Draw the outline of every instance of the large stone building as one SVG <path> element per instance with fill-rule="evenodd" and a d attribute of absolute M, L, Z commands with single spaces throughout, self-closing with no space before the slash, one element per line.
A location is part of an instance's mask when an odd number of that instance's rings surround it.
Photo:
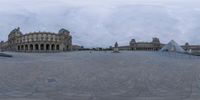
<path fill-rule="evenodd" d="M 131 40 L 129 44 L 129 45 L 124 46 L 120 46 L 119 48 L 120 50 L 124 50 L 139 51 L 157 51 L 161 49 L 165 44 L 160 43 L 160 42 L 159 38 L 152 38 L 154 39 L 150 42 L 136 42 L 136 40 L 134 39 Z M 191 51 L 189 50 L 194 51 L 196 52 L 197 50 L 199 53 L 200 49 L 200 45 L 189 45 L 189 43 L 185 43 L 187 44 L 180 46 L 186 51 Z"/>
<path fill-rule="evenodd" d="M 60 29 L 58 33 L 44 32 L 36 32 L 24 34 L 20 31 L 20 28 L 15 28 L 17 29 L 12 30 L 8 36 L 8 41 L 4 42 L 3 43 L 2 41 L 0 46 L 2 51 L 8 51 L 25 52 L 53 52 L 70 51 L 72 48 L 72 36 L 71 36 L 69 31 L 65 29 Z"/>
<path fill-rule="evenodd" d="M 191 45 L 188 43 L 184 44 L 186 45 L 180 46 L 186 51 L 191 51 L 189 50 L 196 51 L 200 51 L 200 45 Z"/>
<path fill-rule="evenodd" d="M 72 49 L 73 51 L 77 51 L 84 50 L 84 46 L 74 45 L 72 45 Z"/>
<path fill-rule="evenodd" d="M 150 42 L 136 42 L 136 40 L 134 39 L 131 40 L 128 46 L 120 46 L 119 48 L 120 50 L 124 50 L 139 51 L 157 51 L 161 49 L 164 45 L 165 44 L 160 43 L 160 42 L 159 38 L 152 38 L 154 39 Z"/>
<path fill-rule="evenodd" d="M 132 50 L 142 50 L 155 51 L 160 50 L 163 46 L 163 44 L 161 44 L 159 38 L 153 38 L 152 42 L 136 42 L 136 40 L 134 39 L 131 40 L 129 45 L 129 49 Z"/>

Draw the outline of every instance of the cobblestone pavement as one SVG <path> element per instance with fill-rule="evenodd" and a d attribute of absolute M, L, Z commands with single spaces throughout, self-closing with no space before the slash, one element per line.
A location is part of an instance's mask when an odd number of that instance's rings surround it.
<path fill-rule="evenodd" d="M 187 55 L 156 52 L 132 52 L 124 51 L 120 53 L 102 52 L 93 52 L 85 51 L 83 52 L 76 52 L 44 54 L 32 53 L 7 53 L 13 55 L 13 58 L 6 58 L 0 57 L 0 100 L 200 100 L 200 58 Z"/>

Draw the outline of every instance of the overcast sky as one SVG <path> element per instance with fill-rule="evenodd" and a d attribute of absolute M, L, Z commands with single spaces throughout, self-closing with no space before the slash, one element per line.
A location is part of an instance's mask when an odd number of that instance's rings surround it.
<path fill-rule="evenodd" d="M 153 37 L 159 37 L 162 43 L 166 43 L 172 39 L 176 41 L 180 44 L 185 44 L 185 42 L 189 42 L 191 44 L 200 44 L 200 1 L 196 0 L 139 0 L 0 0 L 0 40 L 7 40 L 7 36 L 11 30 L 19 26 L 24 34 L 25 33 L 37 31 L 43 31 L 58 32 L 60 28 L 68 29 L 73 37 L 73 44 L 77 44 L 82 45 L 88 47 L 107 47 L 114 44 L 114 42 L 118 41 L 119 45 L 127 45 L 132 38 L 134 38 L 138 41 L 151 41 Z"/>

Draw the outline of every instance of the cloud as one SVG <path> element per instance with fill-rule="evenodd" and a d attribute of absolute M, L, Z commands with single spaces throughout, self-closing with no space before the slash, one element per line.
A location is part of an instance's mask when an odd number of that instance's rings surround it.
<path fill-rule="evenodd" d="M 170 0 L 165 1 L 157 0 L 90 0 L 46 0 L 42 2 L 41 0 L 36 0 L 32 1 L 28 0 L 16 0 L 2 1 L 0 0 L 0 5 L 2 9 L 0 9 L 0 40 L 6 40 L 8 35 L 11 30 L 19 26 L 21 27 L 23 33 L 26 33 L 36 31 L 46 31 L 57 32 L 61 28 L 65 28 L 71 31 L 73 38 L 73 43 L 83 45 L 87 47 L 93 47 L 100 46 L 107 47 L 114 44 L 114 42 L 118 41 L 120 45 L 126 45 L 133 37 L 138 41 L 151 41 L 152 37 L 160 37 L 161 41 L 165 43 L 173 39 L 177 40 L 179 43 L 184 44 L 185 42 L 189 42 L 192 44 L 199 44 L 200 37 L 198 37 L 200 27 L 199 23 L 200 11 L 198 5 L 198 1 L 194 0 L 190 1 Z"/>

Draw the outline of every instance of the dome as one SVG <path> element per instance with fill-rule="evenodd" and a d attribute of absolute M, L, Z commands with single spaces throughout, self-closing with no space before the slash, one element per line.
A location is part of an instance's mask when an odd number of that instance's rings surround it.
<path fill-rule="evenodd" d="M 160 42 L 159 38 L 155 38 L 157 37 L 153 38 L 152 42 L 155 43 L 160 43 Z"/>
<path fill-rule="evenodd" d="M 132 45 L 136 43 L 136 41 L 137 40 L 133 39 L 130 41 L 130 45 Z"/>
<path fill-rule="evenodd" d="M 131 43 L 135 43 L 136 41 L 137 40 L 133 39 L 132 38 Z"/>
<path fill-rule="evenodd" d="M 12 37 L 22 35 L 22 32 L 21 32 L 19 27 L 14 29 L 10 32 L 9 37 Z"/>
<path fill-rule="evenodd" d="M 188 41 L 186 44 L 185 42 L 185 46 L 189 46 L 189 45 Z"/>
<path fill-rule="evenodd" d="M 71 32 L 63 28 L 59 30 L 58 34 L 69 34 Z"/>

